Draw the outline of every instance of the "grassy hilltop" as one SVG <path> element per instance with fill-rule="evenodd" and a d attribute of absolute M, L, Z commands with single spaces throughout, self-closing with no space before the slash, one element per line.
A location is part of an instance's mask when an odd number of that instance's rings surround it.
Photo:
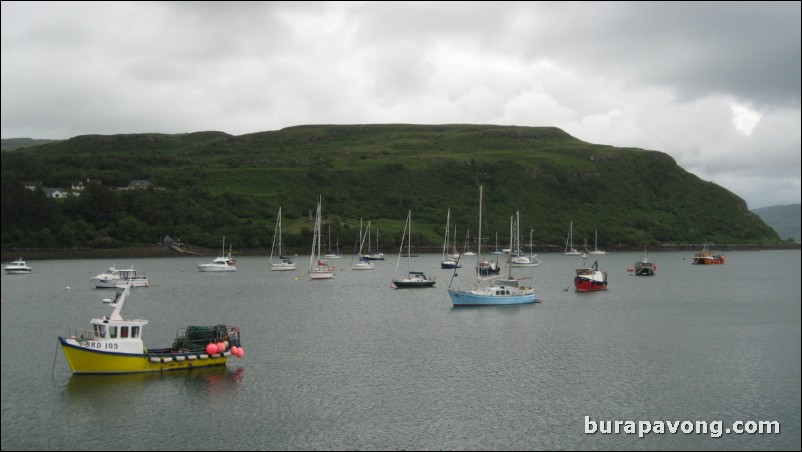
<path fill-rule="evenodd" d="M 381 250 L 387 252 L 399 242 L 407 211 L 412 209 L 415 246 L 442 246 L 447 208 L 461 237 L 469 228 L 473 237 L 477 231 L 478 185 L 485 186 L 483 234 L 493 246 L 498 232 L 501 245 L 509 242 L 510 217 L 520 210 L 522 242 L 528 244 L 530 228 L 536 245 L 563 248 L 570 220 L 574 222 L 575 247 L 587 238 L 592 247 L 594 231 L 598 229 L 600 246 L 704 243 L 735 244 L 780 243 L 780 238 L 735 194 L 686 172 L 666 153 L 585 143 L 556 128 L 482 125 L 313 125 L 235 136 L 220 132 L 180 134 L 91 135 L 2 153 L 2 247 L 86 246 L 105 247 L 150 244 L 165 234 L 180 237 L 186 244 L 215 248 L 225 234 L 235 248 L 270 247 L 278 206 L 283 208 L 285 245 L 305 248 L 312 244 L 309 217 L 319 195 L 323 197 L 324 233 L 331 227 L 332 241 L 339 240 L 341 248 L 349 252 L 361 217 L 379 228 Z M 20 181 L 41 181 L 44 187 L 69 188 L 73 180 L 93 180 L 79 197 L 54 200 L 21 188 Z M 149 180 L 154 187 L 146 190 L 115 190 L 133 180 Z"/>

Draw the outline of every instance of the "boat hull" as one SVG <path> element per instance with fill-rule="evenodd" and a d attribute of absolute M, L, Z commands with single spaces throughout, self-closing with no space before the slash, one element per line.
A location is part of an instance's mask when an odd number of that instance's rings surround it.
<path fill-rule="evenodd" d="M 70 343 L 70 340 L 59 337 L 60 344 L 72 371 L 77 374 L 112 374 L 158 372 L 225 365 L 230 352 L 210 355 L 201 352 L 164 354 L 150 353 L 133 354 L 108 352 L 100 350 L 86 348 L 79 345 Z"/>
<path fill-rule="evenodd" d="M 232 272 L 237 271 L 236 267 L 210 266 L 207 264 L 202 264 L 197 266 L 199 272 Z"/>
<path fill-rule="evenodd" d="M 601 280 L 584 278 L 577 276 L 574 281 L 575 287 L 576 292 L 585 292 L 605 290 L 607 289 L 607 280 Z"/>
<path fill-rule="evenodd" d="M 425 288 L 432 287 L 436 284 L 436 280 L 411 281 L 403 280 L 397 280 L 393 279 L 392 281 L 396 288 Z"/>
<path fill-rule="evenodd" d="M 115 279 L 95 278 L 91 278 L 90 283 L 93 288 L 121 288 L 129 285 L 132 287 L 149 287 L 149 282 L 147 278 L 127 279 Z"/>
<path fill-rule="evenodd" d="M 698 265 L 711 265 L 724 264 L 727 259 L 723 256 L 716 257 L 694 257 L 693 264 Z"/>
<path fill-rule="evenodd" d="M 534 293 L 530 294 L 502 296 L 493 296 L 449 289 L 448 292 L 453 306 L 477 306 L 500 305 L 507 305 L 530 304 L 535 302 L 537 298 Z"/>
<path fill-rule="evenodd" d="M 655 273 L 655 269 L 652 267 L 636 267 L 634 270 L 634 274 L 637 276 L 653 276 Z"/>
<path fill-rule="evenodd" d="M 329 279 L 334 278 L 334 271 L 319 271 L 313 270 L 309 272 L 310 278 L 310 279 L 314 280 L 321 279 Z"/>
<path fill-rule="evenodd" d="M 296 265 L 294 264 L 271 264 L 271 270 L 274 271 L 291 271 L 296 270 Z"/>
<path fill-rule="evenodd" d="M 31 273 L 31 269 L 30 268 L 26 269 L 12 269 L 6 268 L 5 270 L 7 274 L 26 274 Z"/>

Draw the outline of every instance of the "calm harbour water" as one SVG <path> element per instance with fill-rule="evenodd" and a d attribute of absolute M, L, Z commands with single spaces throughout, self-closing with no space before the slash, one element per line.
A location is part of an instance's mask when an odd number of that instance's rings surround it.
<path fill-rule="evenodd" d="M 542 266 L 531 271 L 540 302 L 525 306 L 453 308 L 445 292 L 452 272 L 439 269 L 439 254 L 412 258 L 412 269 L 438 276 L 435 288 L 395 290 L 389 286 L 397 263 L 392 254 L 373 271 L 351 271 L 349 256 L 333 261 L 338 267 L 335 280 L 310 281 L 305 271 L 270 272 L 267 257 L 242 257 L 236 273 L 198 273 L 194 266 L 214 256 L 116 260 L 117 267 L 133 266 L 151 278 L 151 287 L 134 289 L 126 305 L 125 316 L 149 319 L 144 338 L 148 347 L 169 346 L 179 326 L 224 323 L 241 327 L 245 358 L 231 358 L 226 368 L 141 375 L 72 376 L 56 338 L 111 310 L 100 302 L 113 292 L 89 288 L 89 279 L 114 263 L 110 260 L 31 260 L 32 275 L 2 275 L 2 450 L 161 450 L 458 449 L 481 450 L 800 450 L 800 251 L 727 252 L 726 266 L 691 266 L 692 252 L 649 252 L 659 268 L 655 277 L 636 277 L 626 271 L 643 253 L 622 253 L 596 257 L 609 275 L 609 291 L 580 294 L 573 292 L 572 277 L 580 258 L 541 253 Z M 723 422 L 724 429 L 736 421 L 779 421 L 781 434 L 661 434 L 585 434 L 584 416 L 596 421 L 647 420 Z M 455 280 L 469 286 L 474 276 L 464 268 Z M 298 256 L 299 269 L 308 266 L 308 256 Z"/>

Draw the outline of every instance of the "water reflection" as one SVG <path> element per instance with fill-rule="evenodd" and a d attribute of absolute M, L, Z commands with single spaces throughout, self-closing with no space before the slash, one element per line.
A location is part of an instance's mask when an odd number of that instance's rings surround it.
<path fill-rule="evenodd" d="M 192 392 L 206 392 L 213 393 L 233 389 L 238 389 L 243 383 L 245 367 L 231 369 L 226 366 L 211 367 L 163 372 L 110 375 L 71 375 L 66 385 L 66 392 L 69 397 L 78 399 L 85 398 L 94 399 L 113 396 L 121 392 L 130 393 L 139 389 L 144 390 L 157 390 L 167 385 L 172 388 L 183 387 Z"/>

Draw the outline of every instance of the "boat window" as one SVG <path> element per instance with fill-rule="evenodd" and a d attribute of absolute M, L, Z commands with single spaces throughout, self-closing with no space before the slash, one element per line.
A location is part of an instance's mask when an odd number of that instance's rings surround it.
<path fill-rule="evenodd" d="M 127 326 L 122 326 L 120 329 L 121 334 L 121 338 L 127 338 L 128 336 L 128 331 L 129 327 Z"/>
<path fill-rule="evenodd" d="M 139 326 L 132 326 L 131 329 L 131 337 L 134 338 L 138 338 L 139 336 Z"/>
<path fill-rule="evenodd" d="M 117 327 L 115 326 L 110 326 L 109 329 L 109 338 L 117 338 Z"/>

